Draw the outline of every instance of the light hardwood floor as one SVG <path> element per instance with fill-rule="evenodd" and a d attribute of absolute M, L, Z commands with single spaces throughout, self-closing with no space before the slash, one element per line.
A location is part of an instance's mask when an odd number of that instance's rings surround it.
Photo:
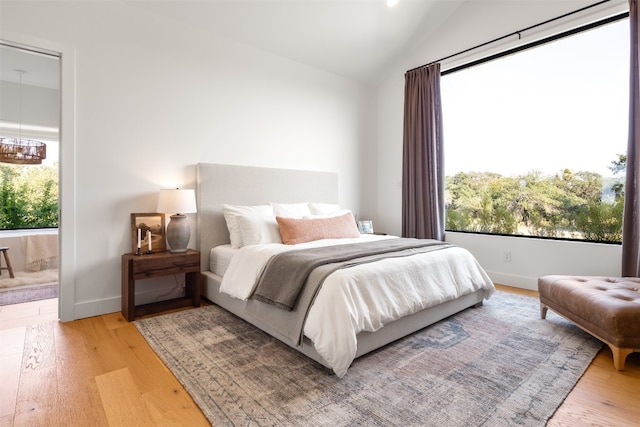
<path fill-rule="evenodd" d="M 57 322 L 57 299 L 0 307 L 0 427 L 17 426 L 208 426 L 208 422 L 188 394 L 150 348 L 132 323 L 127 322 L 119 312 L 66 323 Z M 640 415 L 640 352 L 629 355 L 624 373 L 613 370 L 611 353 L 606 347 L 598 355 L 551 420 L 549 426 L 626 426 L 639 425 Z M 500 290 L 538 296 L 534 292 L 499 286 Z"/>

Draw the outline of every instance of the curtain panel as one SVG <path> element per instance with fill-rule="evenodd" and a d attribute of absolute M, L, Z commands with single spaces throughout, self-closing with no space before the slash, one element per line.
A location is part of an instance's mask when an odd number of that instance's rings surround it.
<path fill-rule="evenodd" d="M 638 0 L 629 0 L 630 8 L 630 74 L 629 135 L 627 151 L 626 177 L 625 188 L 625 201 L 623 223 L 622 248 L 622 276 L 640 277 L 640 228 L 640 187 L 638 183 L 640 163 L 640 83 L 639 79 L 640 69 L 639 51 L 640 47 L 639 40 L 639 30 L 640 12 L 638 8 Z"/>
<path fill-rule="evenodd" d="M 402 233 L 403 237 L 426 238 L 444 240 L 444 224 L 445 207 L 442 120 L 440 85 L 440 64 L 432 64 L 428 66 L 409 71 L 405 75 L 405 90 L 404 113 L 402 200 Z"/>

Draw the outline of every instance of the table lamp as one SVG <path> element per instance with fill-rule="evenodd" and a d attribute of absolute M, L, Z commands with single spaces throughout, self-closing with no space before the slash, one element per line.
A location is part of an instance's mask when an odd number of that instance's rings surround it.
<path fill-rule="evenodd" d="M 197 212 L 194 189 L 175 189 L 161 189 L 159 195 L 157 211 L 161 213 L 170 213 L 170 221 L 167 226 L 166 233 L 167 242 L 170 247 L 170 252 L 175 253 L 186 252 L 190 237 L 190 227 L 184 214 Z"/>

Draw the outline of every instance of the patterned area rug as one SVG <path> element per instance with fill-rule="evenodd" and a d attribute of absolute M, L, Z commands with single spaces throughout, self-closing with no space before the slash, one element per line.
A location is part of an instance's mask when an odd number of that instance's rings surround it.
<path fill-rule="evenodd" d="M 468 309 L 421 331 L 356 360 L 343 379 L 339 379 L 328 370 L 217 306 L 209 306 L 136 321 L 138 329 L 194 399 L 213 426 L 246 426 L 255 425 L 300 426 L 423 426 L 428 425 L 451 426 L 544 426 L 574 386 L 603 344 L 553 313 L 541 321 L 537 299 L 497 291 L 482 307 Z"/>
<path fill-rule="evenodd" d="M 26 285 L 13 288 L 0 288 L 0 306 L 9 305 L 54 298 L 58 297 L 58 282 L 41 284 L 31 285 Z"/>

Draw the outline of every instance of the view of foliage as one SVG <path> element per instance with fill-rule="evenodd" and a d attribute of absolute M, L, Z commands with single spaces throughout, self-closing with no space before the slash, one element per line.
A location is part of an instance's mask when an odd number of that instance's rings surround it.
<path fill-rule="evenodd" d="M 604 179 L 600 174 L 589 172 L 574 172 L 568 169 L 554 176 L 543 176 L 540 172 L 534 171 L 515 177 L 505 177 L 499 174 L 487 172 L 461 172 L 446 178 L 446 229 L 452 231 L 465 231 L 482 233 L 563 238 L 612 243 L 621 243 L 624 196 L 624 173 L 626 169 L 626 155 L 619 155 L 618 160 L 611 162 L 610 169 L 616 177 Z"/>
<path fill-rule="evenodd" d="M 554 176 L 543 176 L 540 172 L 532 171 L 524 175 L 509 177 L 489 172 L 462 172 L 446 177 L 446 229 L 450 231 L 462 231 L 495 234 L 577 239 L 597 242 L 620 243 L 622 238 L 622 222 L 624 199 L 624 173 L 626 169 L 626 155 L 620 155 L 616 161 L 611 162 L 610 169 L 616 177 L 607 179 L 594 172 L 574 172 L 568 169 Z M 0 229 L 46 228 L 59 227 L 58 203 L 58 168 L 50 166 L 27 166 L 2 164 L 0 168 Z"/>
<path fill-rule="evenodd" d="M 47 228 L 54 228 L 59 226 L 58 201 L 58 168 L 44 165 L 23 165 L 1 164 L 0 169 L 0 229 Z"/>

